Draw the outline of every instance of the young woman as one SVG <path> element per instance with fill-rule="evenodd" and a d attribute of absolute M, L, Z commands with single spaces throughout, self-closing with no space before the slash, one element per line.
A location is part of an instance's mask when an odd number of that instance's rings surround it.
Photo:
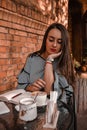
<path fill-rule="evenodd" d="M 33 53 L 27 57 L 27 60 L 24 67 L 18 76 L 18 84 L 17 88 L 22 88 L 28 91 L 34 92 L 32 91 L 43 91 L 47 92 L 48 96 L 50 93 L 50 91 L 54 90 L 58 92 L 58 106 L 60 109 L 60 111 L 66 113 L 66 111 L 64 107 L 59 107 L 61 103 L 59 101 L 63 102 L 67 104 L 69 103 L 70 99 L 72 96 L 74 83 L 75 79 L 72 61 L 70 51 L 70 46 L 68 33 L 65 27 L 61 24 L 57 23 L 52 23 L 47 29 L 44 36 L 41 49 L 38 51 Z"/>

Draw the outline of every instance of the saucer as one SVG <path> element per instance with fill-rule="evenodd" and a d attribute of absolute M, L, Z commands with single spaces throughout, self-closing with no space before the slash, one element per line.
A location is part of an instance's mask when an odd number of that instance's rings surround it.
<path fill-rule="evenodd" d="M 42 104 L 36 103 L 37 107 L 41 107 L 46 106 L 49 101 L 49 99 L 46 99 L 48 100 L 44 103 L 46 104 Z"/>
<path fill-rule="evenodd" d="M 47 105 L 47 101 L 45 104 L 40 104 L 36 103 L 37 107 L 42 107 Z"/>

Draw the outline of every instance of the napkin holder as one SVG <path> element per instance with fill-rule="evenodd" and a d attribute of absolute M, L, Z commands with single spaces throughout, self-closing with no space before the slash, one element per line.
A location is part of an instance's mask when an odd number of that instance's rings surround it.
<path fill-rule="evenodd" d="M 57 109 L 57 102 L 56 104 L 57 97 L 56 92 L 51 92 L 50 95 L 50 97 L 51 95 L 50 100 L 47 105 L 45 119 L 46 121 L 44 125 L 42 126 L 46 128 L 51 128 L 55 129 L 56 127 L 59 115 L 59 111 Z M 56 95 L 56 97 L 53 96 Z"/>

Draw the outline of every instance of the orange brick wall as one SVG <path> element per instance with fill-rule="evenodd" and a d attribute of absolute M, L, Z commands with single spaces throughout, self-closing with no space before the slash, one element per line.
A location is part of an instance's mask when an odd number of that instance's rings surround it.
<path fill-rule="evenodd" d="M 16 78 L 19 72 L 23 66 L 25 62 L 26 58 L 28 54 L 39 49 L 41 45 L 44 32 L 47 27 L 52 21 L 45 16 L 44 16 L 39 12 L 37 10 L 37 12 L 31 9 L 27 8 L 27 6 L 19 5 L 21 4 L 14 3 L 10 0 L 0 0 L 0 91 L 4 91 L 6 90 L 15 88 L 17 85 L 17 80 Z"/>

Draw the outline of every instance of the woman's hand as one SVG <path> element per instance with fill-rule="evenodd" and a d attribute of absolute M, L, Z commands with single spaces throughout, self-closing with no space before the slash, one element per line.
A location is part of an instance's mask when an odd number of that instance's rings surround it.
<path fill-rule="evenodd" d="M 40 79 L 36 80 L 32 85 L 27 86 L 26 90 L 33 92 L 34 91 L 39 91 L 44 88 L 46 84 L 44 80 Z"/>
<path fill-rule="evenodd" d="M 53 59 L 54 59 L 61 55 L 62 51 L 60 51 L 60 52 L 52 54 L 49 55 L 48 58 Z"/>

